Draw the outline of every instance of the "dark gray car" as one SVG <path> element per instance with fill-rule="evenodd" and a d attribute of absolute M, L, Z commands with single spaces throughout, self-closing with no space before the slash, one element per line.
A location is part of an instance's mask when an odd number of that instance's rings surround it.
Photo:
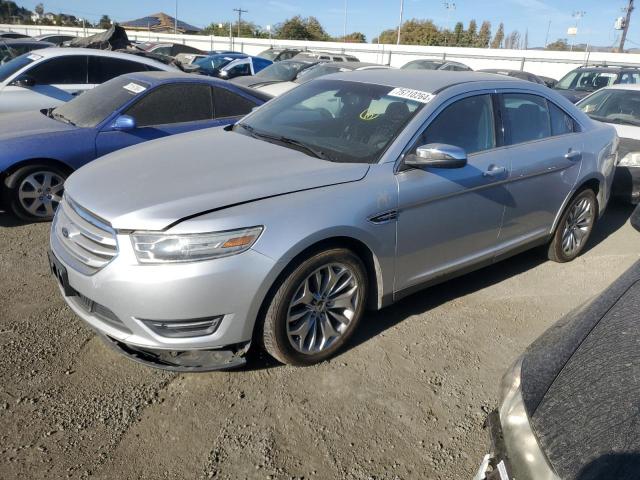
<path fill-rule="evenodd" d="M 640 379 L 640 262 L 638 262 L 603 293 L 584 307 L 565 316 L 530 346 L 503 378 L 501 390 L 501 406 L 488 419 L 492 441 L 491 453 L 486 457 L 475 479 L 518 480 L 628 480 L 640 478 L 640 427 L 637 422 L 639 405 Z M 640 206 L 630 221 L 640 231 Z"/>

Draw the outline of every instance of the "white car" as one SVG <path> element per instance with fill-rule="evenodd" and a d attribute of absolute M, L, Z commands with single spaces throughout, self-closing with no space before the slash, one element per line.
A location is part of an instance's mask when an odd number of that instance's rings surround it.
<path fill-rule="evenodd" d="M 321 63 L 302 72 L 294 81 L 282 82 L 256 87 L 255 88 L 263 92 L 273 96 L 278 96 L 302 84 L 319 77 L 334 73 L 376 69 L 387 69 L 391 67 L 373 63 L 357 62 L 328 62 L 326 63 Z"/>
<path fill-rule="evenodd" d="M 613 86 L 600 89 L 577 103 L 577 106 L 593 119 L 599 121 L 610 124 L 615 128 L 620 139 L 618 151 L 618 162 L 614 180 L 613 191 L 614 197 L 634 203 L 640 203 L 640 84 L 617 84 Z"/>
<path fill-rule="evenodd" d="M 69 100 L 79 94 L 122 74 L 143 71 L 177 71 L 176 68 L 153 60 L 124 53 L 80 48 L 49 48 L 24 54 L 0 66 L 0 113 L 20 111 L 36 110 L 54 107 Z"/>

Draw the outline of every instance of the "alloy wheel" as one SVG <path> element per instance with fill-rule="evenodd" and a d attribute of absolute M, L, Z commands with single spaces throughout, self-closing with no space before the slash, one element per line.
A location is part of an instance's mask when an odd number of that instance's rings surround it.
<path fill-rule="evenodd" d="M 593 202 L 588 198 L 582 198 L 573 205 L 566 220 L 562 236 L 562 250 L 568 256 L 572 256 L 581 249 L 592 228 L 595 216 Z"/>
<path fill-rule="evenodd" d="M 361 287 L 355 273 L 347 266 L 341 263 L 331 263 L 318 268 L 304 279 L 297 289 L 289 305 L 287 317 L 287 336 L 294 349 L 303 354 L 315 354 L 328 348 L 341 336 L 347 331 L 360 304 L 361 298 Z"/>
<path fill-rule="evenodd" d="M 18 198 L 21 206 L 27 213 L 35 217 L 42 218 L 48 218 L 53 216 L 56 208 L 61 201 L 64 189 L 64 183 L 65 179 L 59 174 L 49 171 L 37 171 L 27 176 L 21 183 L 18 190 Z"/>

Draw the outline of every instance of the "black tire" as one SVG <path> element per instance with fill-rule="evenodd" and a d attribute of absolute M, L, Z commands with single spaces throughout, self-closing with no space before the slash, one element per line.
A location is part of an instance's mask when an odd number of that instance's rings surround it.
<path fill-rule="evenodd" d="M 335 355 L 348 341 L 356 329 L 365 309 L 368 291 L 368 281 L 365 267 L 361 259 L 350 250 L 343 248 L 334 248 L 314 254 L 291 269 L 281 281 L 265 313 L 262 331 L 262 340 L 266 352 L 281 363 L 299 366 L 307 366 L 321 362 Z M 287 324 L 290 304 L 306 279 L 320 269 L 330 265 L 341 265 L 347 267 L 357 283 L 358 295 L 357 305 L 354 309 L 352 318 L 342 333 L 325 348 L 315 353 L 303 353 L 294 347 L 287 331 Z M 327 315 L 324 321 L 331 317 Z"/>
<path fill-rule="evenodd" d="M 19 197 L 20 189 L 24 181 L 33 174 L 46 173 L 53 175 L 56 178 L 60 178 L 64 182 L 68 176 L 68 172 L 58 167 L 45 164 L 31 164 L 20 168 L 7 177 L 4 182 L 4 188 L 2 189 L 3 203 L 9 212 L 20 219 L 31 222 L 45 221 L 49 221 L 53 218 L 52 214 L 47 213 L 46 209 L 42 210 L 41 214 L 34 214 L 26 209 Z M 47 199 L 51 204 L 54 210 L 58 202 Z M 62 190 L 56 196 L 62 197 Z M 46 195 L 48 192 L 41 192 Z"/>
<path fill-rule="evenodd" d="M 597 219 L 598 205 L 596 195 L 592 189 L 584 189 L 576 194 L 570 201 L 565 209 L 550 243 L 549 242 L 547 254 L 550 260 L 560 263 L 570 262 L 579 256 L 583 251 L 588 242 Z M 568 220 L 572 212 L 577 205 L 588 200 L 591 217 L 586 234 L 582 237 L 578 246 L 572 251 L 568 252 L 562 247 Z"/>

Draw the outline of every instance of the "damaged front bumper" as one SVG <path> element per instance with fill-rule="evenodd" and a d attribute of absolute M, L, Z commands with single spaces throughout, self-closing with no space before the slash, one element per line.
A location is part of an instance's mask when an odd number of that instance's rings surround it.
<path fill-rule="evenodd" d="M 203 372 L 238 368 L 246 364 L 246 355 L 252 343 L 248 342 L 217 349 L 189 350 L 180 351 L 176 350 L 165 350 L 145 348 L 127 344 L 97 331 L 99 337 L 113 350 L 136 362 L 156 368 L 178 372 Z"/>

